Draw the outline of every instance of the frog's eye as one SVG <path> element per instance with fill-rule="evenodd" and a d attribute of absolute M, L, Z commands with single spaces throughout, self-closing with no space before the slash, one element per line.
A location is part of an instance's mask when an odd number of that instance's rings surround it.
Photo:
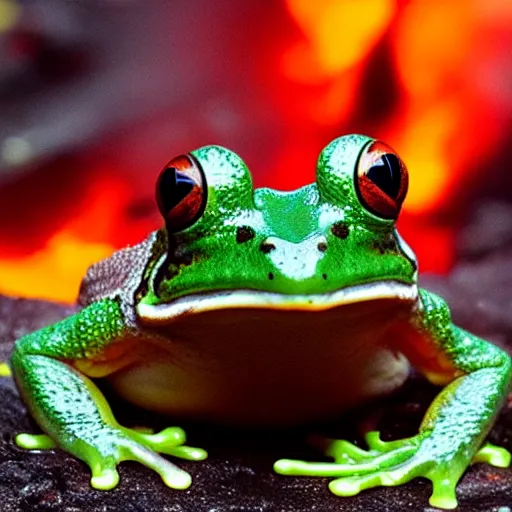
<path fill-rule="evenodd" d="M 399 213 L 407 192 L 408 184 L 408 173 L 404 164 L 395 152 L 390 147 L 379 141 L 375 141 L 365 147 L 359 159 L 355 180 L 357 192 L 364 207 L 376 216 L 386 219 L 396 219 Z"/>
<path fill-rule="evenodd" d="M 167 229 L 171 232 L 179 232 L 193 225 L 201 216 L 206 205 L 207 193 L 206 181 L 201 167 L 191 155 L 182 155 L 171 160 L 159 175 L 156 185 L 156 197 L 159 209 L 166 222 Z"/>

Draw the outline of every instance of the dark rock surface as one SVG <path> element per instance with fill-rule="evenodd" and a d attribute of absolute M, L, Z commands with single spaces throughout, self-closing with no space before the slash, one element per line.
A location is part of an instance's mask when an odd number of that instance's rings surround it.
<path fill-rule="evenodd" d="M 28 454 L 13 444 L 13 435 L 19 431 L 38 432 L 38 428 L 26 412 L 11 378 L 0 378 L 0 402 L 3 412 L 0 419 L 0 511 L 156 511 L 183 512 L 274 511 L 278 512 L 325 511 L 432 511 L 427 502 L 432 488 L 428 481 L 419 479 L 395 488 L 377 488 L 351 498 L 338 498 L 327 490 L 328 479 L 283 477 L 272 473 L 272 462 L 284 457 L 320 460 L 321 456 L 304 441 L 310 433 L 322 432 L 332 436 L 361 441 L 361 432 L 369 428 L 381 428 L 385 441 L 413 435 L 437 390 L 414 374 L 401 391 L 393 396 L 341 417 L 331 425 L 318 426 L 286 432 L 265 432 L 229 431 L 202 425 L 184 425 L 189 435 L 189 444 L 207 448 L 210 457 L 204 462 L 177 462 L 193 475 L 193 485 L 186 492 L 167 489 L 154 472 L 134 463 L 122 463 L 120 469 L 121 483 L 114 491 L 102 492 L 90 489 L 88 468 L 81 462 L 58 450 Z M 496 238 L 475 248 L 467 239 L 461 243 L 461 262 L 447 278 L 424 276 L 421 284 L 442 294 L 450 301 L 456 322 L 505 347 L 512 347 L 512 275 L 510 238 L 496 229 Z M 477 464 L 467 471 L 458 486 L 459 511 L 509 511 L 512 506 L 512 470 Z M 15 338 L 71 313 L 72 308 L 35 300 L 19 300 L 3 297 L 0 301 L 0 357 L 6 359 Z M 125 404 L 114 403 L 116 415 L 125 425 L 144 424 L 157 428 L 168 426 L 164 418 L 149 414 Z M 489 437 L 491 441 L 512 450 L 512 402 L 508 401 Z M 493 208 L 482 215 L 512 215 L 506 208 Z M 494 222 L 509 222 L 508 217 Z"/>

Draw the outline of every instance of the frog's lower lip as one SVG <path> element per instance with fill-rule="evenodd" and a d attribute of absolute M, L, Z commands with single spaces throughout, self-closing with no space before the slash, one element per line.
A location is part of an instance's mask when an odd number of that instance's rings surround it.
<path fill-rule="evenodd" d="M 191 315 L 204 312 L 225 309 L 258 309 L 318 311 L 326 310 L 343 305 L 383 299 L 391 299 L 415 302 L 418 296 L 418 289 L 416 284 L 406 284 L 395 281 L 379 281 L 344 288 L 333 292 L 320 294 L 303 294 L 291 295 L 245 289 L 202 293 L 181 297 L 168 303 L 156 305 L 145 304 L 141 303 L 137 305 L 137 315 L 143 320 L 153 323 L 165 323 L 183 315 Z"/>

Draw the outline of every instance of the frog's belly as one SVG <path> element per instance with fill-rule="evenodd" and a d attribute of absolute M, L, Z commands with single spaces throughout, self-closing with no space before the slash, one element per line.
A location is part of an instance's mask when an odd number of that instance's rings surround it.
<path fill-rule="evenodd" d="M 110 383 L 122 397 L 142 407 L 181 417 L 189 417 L 230 424 L 282 425 L 312 421 L 333 416 L 369 398 L 388 393 L 402 384 L 408 374 L 408 363 L 402 355 L 387 348 L 385 337 L 387 329 L 394 320 L 406 313 L 411 306 L 389 299 L 362 305 L 356 304 L 319 312 L 289 311 L 273 311 L 250 309 L 222 310 L 184 316 L 166 327 L 165 332 L 169 339 L 165 346 L 150 343 L 141 349 L 140 362 L 109 376 Z"/>

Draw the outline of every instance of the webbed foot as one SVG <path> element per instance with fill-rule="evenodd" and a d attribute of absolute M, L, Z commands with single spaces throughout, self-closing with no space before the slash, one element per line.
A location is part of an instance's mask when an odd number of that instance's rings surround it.
<path fill-rule="evenodd" d="M 433 483 L 433 492 L 430 498 L 430 505 L 446 509 L 454 509 L 457 505 L 455 489 L 458 482 L 467 465 L 466 459 L 456 456 L 446 456 L 450 452 L 433 443 L 428 433 L 424 433 L 402 440 L 387 442 L 381 440 L 378 432 L 369 432 L 365 437 L 369 450 L 364 450 L 347 441 L 342 440 L 332 441 L 325 452 L 335 460 L 331 463 L 313 463 L 297 460 L 280 459 L 275 463 L 274 468 L 277 473 L 287 475 L 338 477 L 329 483 L 329 489 L 335 494 L 341 496 L 353 496 L 364 490 L 379 486 L 396 486 L 407 482 L 417 477 L 426 477 Z M 510 463 L 510 454 L 507 450 L 487 444 L 474 455 L 473 462 L 485 462 L 500 467 L 507 467 Z"/>
<path fill-rule="evenodd" d="M 106 428 L 101 432 L 94 432 L 94 440 L 90 444 L 82 437 L 71 442 L 74 447 L 73 452 L 88 464 L 92 472 L 91 487 L 101 490 L 108 490 L 117 486 L 119 479 L 117 468 L 118 463 L 129 460 L 138 462 L 157 472 L 167 486 L 176 489 L 187 489 L 191 483 L 191 478 L 189 474 L 159 455 L 159 453 L 173 456 L 188 460 L 204 460 L 207 456 L 207 452 L 200 448 L 191 447 L 184 444 L 186 440 L 185 432 L 180 427 L 169 427 L 156 434 L 143 432 L 137 429 L 131 429 L 120 426 L 116 428 Z M 18 434 L 15 439 L 16 444 L 22 448 L 33 450 L 42 450 L 55 448 L 57 444 L 47 435 Z"/>

